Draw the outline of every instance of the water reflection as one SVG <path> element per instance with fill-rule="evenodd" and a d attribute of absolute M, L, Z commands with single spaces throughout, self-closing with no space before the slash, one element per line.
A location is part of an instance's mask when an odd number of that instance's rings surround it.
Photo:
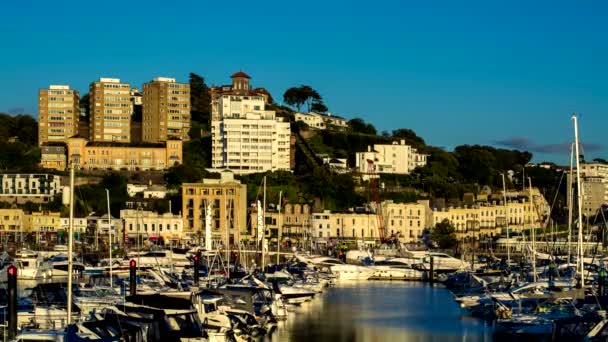
<path fill-rule="evenodd" d="M 281 322 L 279 328 L 272 336 L 272 341 L 488 341 L 492 339 L 490 329 L 481 321 L 466 317 L 457 304 L 453 301 L 451 293 L 443 287 L 438 286 L 432 287 L 422 283 L 394 282 L 367 282 L 341 284 L 328 290 L 310 302 L 294 309 L 294 313 L 290 314 L 285 322 Z"/>

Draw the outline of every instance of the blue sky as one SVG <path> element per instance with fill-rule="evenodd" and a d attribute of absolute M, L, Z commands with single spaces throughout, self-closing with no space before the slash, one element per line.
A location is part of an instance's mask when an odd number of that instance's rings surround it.
<path fill-rule="evenodd" d="M 278 100 L 287 87 L 308 83 L 323 95 L 331 111 L 348 118 L 361 117 L 373 123 L 380 131 L 405 127 L 413 129 L 430 144 L 450 149 L 461 144 L 486 144 L 532 150 L 536 161 L 549 160 L 563 163 L 570 159 L 564 148 L 572 139 L 571 112 L 581 113 L 580 128 L 588 160 L 595 157 L 608 158 L 608 144 L 603 133 L 608 125 L 608 1 L 318 1 L 295 2 L 287 1 L 212 1 L 143 1 L 101 2 L 97 8 L 86 2 L 18 0 L 0 2 L 0 111 L 36 113 L 37 89 L 52 84 L 67 84 L 84 93 L 90 82 L 101 76 L 118 77 L 136 87 L 156 76 L 170 76 L 186 82 L 190 70 L 203 75 L 210 84 L 225 84 L 233 71 L 243 70 L 251 75 L 253 85 L 267 87 Z"/>

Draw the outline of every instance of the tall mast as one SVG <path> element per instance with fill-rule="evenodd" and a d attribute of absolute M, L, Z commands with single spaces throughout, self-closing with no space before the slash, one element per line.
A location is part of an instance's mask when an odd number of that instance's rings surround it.
<path fill-rule="evenodd" d="M 279 201 L 277 206 L 278 212 L 278 218 L 277 245 L 277 260 L 276 264 L 279 265 L 280 261 L 280 245 L 281 241 L 282 225 L 281 215 L 282 191 L 280 191 L 279 196 Z"/>
<path fill-rule="evenodd" d="M 536 229 L 533 224 L 532 229 L 532 243 L 533 255 L 532 259 L 533 273 L 533 281 L 535 282 L 537 281 L 536 264 L 536 260 L 535 235 L 535 231 Z M 530 211 L 532 212 L 533 207 L 534 205 L 532 199 L 532 188 L 531 177 L 528 177 L 529 185 L 529 197 Z"/>
<path fill-rule="evenodd" d="M 70 164 L 70 187 L 69 210 L 68 252 L 68 273 L 67 306 L 67 325 L 71 324 L 72 314 L 73 278 L 73 248 L 74 204 L 74 187 L 75 159 Z"/>
<path fill-rule="evenodd" d="M 581 282 L 581 286 L 584 287 L 584 273 L 583 250 L 583 236 L 582 213 L 581 183 L 580 176 L 580 163 L 579 144 L 578 127 L 578 123 L 576 115 L 572 115 L 572 119 L 574 123 L 575 141 L 576 168 L 577 190 L 578 227 L 579 248 L 578 255 L 578 264 L 577 268 L 580 270 Z"/>
<path fill-rule="evenodd" d="M 264 221 L 264 225 L 262 227 L 263 231 L 262 232 L 262 246 L 261 263 L 262 271 L 264 270 L 265 258 L 265 244 L 266 240 L 265 233 L 266 233 L 265 226 L 266 221 L 265 219 L 266 197 L 266 176 L 264 176 L 263 181 L 263 197 L 262 216 Z"/>
<path fill-rule="evenodd" d="M 505 177 L 504 173 L 500 175 L 502 176 L 503 189 L 503 197 L 505 212 L 505 224 L 507 231 L 507 253 L 508 263 L 510 266 L 510 246 L 511 242 L 510 240 L 509 223 L 508 208 L 507 201 L 506 188 Z"/>
<path fill-rule="evenodd" d="M 569 181 L 567 192 L 568 197 L 567 201 L 568 209 L 568 263 L 572 262 L 571 261 L 571 252 L 572 230 L 573 206 L 572 200 L 573 196 L 572 189 L 573 191 L 573 174 L 574 152 L 574 144 L 571 144 L 570 162 Z"/>
<path fill-rule="evenodd" d="M 109 252 L 110 266 L 109 270 L 110 282 L 110 287 L 113 287 L 113 281 L 112 251 L 112 232 L 110 214 L 110 204 L 109 189 L 106 189 L 107 199 L 108 219 L 108 223 L 109 245 Z"/>

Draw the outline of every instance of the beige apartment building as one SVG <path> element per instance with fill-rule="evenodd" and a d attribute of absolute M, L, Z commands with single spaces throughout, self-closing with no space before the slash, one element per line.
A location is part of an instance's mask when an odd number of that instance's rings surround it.
<path fill-rule="evenodd" d="M 430 225 L 431 213 L 428 200 L 421 200 L 415 203 L 395 203 L 392 201 L 384 201 L 381 205 L 386 235 L 388 237 L 394 236 L 402 242 L 411 243 L 416 243 L 420 241 L 424 229 Z"/>
<path fill-rule="evenodd" d="M 17 234 L 23 232 L 25 229 L 25 216 L 23 210 L 19 209 L 0 209 L 0 235 L 4 235 Z"/>
<path fill-rule="evenodd" d="M 174 78 L 158 77 L 152 81 L 143 85 L 142 142 L 159 143 L 171 139 L 189 140 L 190 118 L 191 118 L 190 107 L 190 85 L 186 83 L 178 83 Z"/>
<path fill-rule="evenodd" d="M 131 142 L 130 131 L 131 114 L 130 85 L 127 83 L 121 83 L 120 79 L 110 78 L 100 78 L 99 80 L 90 84 L 89 91 L 90 122 L 89 135 L 89 139 L 94 142 L 116 142 L 127 143 Z"/>
<path fill-rule="evenodd" d="M 205 226 L 207 218 L 207 207 L 211 206 L 211 228 L 212 234 L 211 238 L 216 246 L 220 241 L 222 245 L 238 243 L 241 239 L 241 233 L 246 231 L 247 221 L 247 186 L 234 179 L 233 173 L 228 170 L 221 172 L 221 179 L 204 179 L 199 183 L 182 183 L 182 202 L 183 208 L 182 213 L 184 222 L 183 227 L 184 238 L 202 242 L 205 237 Z"/>
<path fill-rule="evenodd" d="M 459 207 L 432 208 L 432 227 L 446 219 L 456 228 L 457 239 L 478 239 L 491 237 L 499 235 L 508 228 L 512 231 L 521 231 L 526 229 L 543 227 L 544 219 L 548 212 L 548 204 L 537 189 L 532 189 L 532 201 L 529 200 L 529 191 L 523 191 L 517 196 L 508 196 L 506 205 L 500 200 L 479 201 L 472 205 Z"/>
<path fill-rule="evenodd" d="M 39 123 L 38 136 L 38 141 L 39 145 L 50 142 L 64 142 L 70 137 L 78 134 L 78 127 L 80 111 L 79 106 L 79 93 L 66 85 L 50 85 L 48 89 L 39 89 L 39 110 L 38 119 Z"/>
<path fill-rule="evenodd" d="M 318 242 L 323 242 L 329 239 L 341 239 L 355 241 L 366 241 L 371 244 L 380 239 L 380 232 L 378 228 L 382 220 L 381 216 L 371 212 L 357 212 L 353 211 L 335 212 L 325 210 L 320 213 L 313 213 L 312 220 L 312 237 Z"/>
<path fill-rule="evenodd" d="M 127 144 L 100 142 L 90 142 L 83 138 L 78 137 L 68 138 L 68 163 L 72 162 L 75 156 L 79 156 L 78 167 L 85 170 L 127 170 L 132 171 L 155 170 L 163 170 L 182 163 L 182 140 L 169 140 L 163 143 L 140 145 L 136 146 Z"/>
<path fill-rule="evenodd" d="M 265 217 L 265 224 L 264 228 L 266 238 L 277 239 L 279 232 L 281 228 L 281 241 L 291 240 L 292 241 L 299 241 L 307 238 L 311 228 L 312 218 L 311 208 L 309 204 L 290 203 L 285 204 L 280 213 L 276 210 L 266 210 Z M 255 240 L 258 230 L 257 207 L 253 206 L 250 214 L 251 230 L 250 235 L 252 240 Z"/>

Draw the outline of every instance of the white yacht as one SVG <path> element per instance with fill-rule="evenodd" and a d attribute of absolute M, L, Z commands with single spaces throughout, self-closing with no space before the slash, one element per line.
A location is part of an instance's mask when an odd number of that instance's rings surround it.
<path fill-rule="evenodd" d="M 329 267 L 332 272 L 336 275 L 338 280 L 367 280 L 372 277 L 376 270 L 371 267 L 362 266 L 345 264 L 340 260 L 335 258 L 327 257 L 317 257 L 319 258 L 314 258 L 310 261 L 316 266 Z"/>
<path fill-rule="evenodd" d="M 414 259 L 419 259 L 422 265 L 425 270 L 430 270 L 430 264 L 431 256 L 433 259 L 433 268 L 435 272 L 451 272 L 461 270 L 471 269 L 471 265 L 467 262 L 450 256 L 448 254 L 435 252 L 425 251 L 408 251 L 407 253 Z"/>
<path fill-rule="evenodd" d="M 131 259 L 138 261 L 140 267 L 157 267 L 161 266 L 174 267 L 183 267 L 191 265 L 191 261 L 187 259 L 186 254 L 174 253 L 170 250 L 156 250 L 158 251 L 135 252 L 128 253 L 128 259 L 123 261 L 126 267 Z"/>
<path fill-rule="evenodd" d="M 389 279 L 410 280 L 423 280 L 425 272 L 421 270 L 412 268 L 420 259 L 406 258 L 388 258 L 388 259 L 375 262 L 372 268 L 376 270 L 376 271 L 372 277 L 374 279 L 384 279 L 391 280 Z"/>
<path fill-rule="evenodd" d="M 64 277 L 68 275 L 68 256 L 64 254 L 58 254 L 53 256 L 41 263 L 41 268 L 40 272 L 43 272 L 43 277 L 53 277 L 64 276 Z M 82 274 L 84 272 L 85 268 L 84 264 L 79 261 L 74 256 L 72 264 L 73 273 L 78 273 Z"/>

